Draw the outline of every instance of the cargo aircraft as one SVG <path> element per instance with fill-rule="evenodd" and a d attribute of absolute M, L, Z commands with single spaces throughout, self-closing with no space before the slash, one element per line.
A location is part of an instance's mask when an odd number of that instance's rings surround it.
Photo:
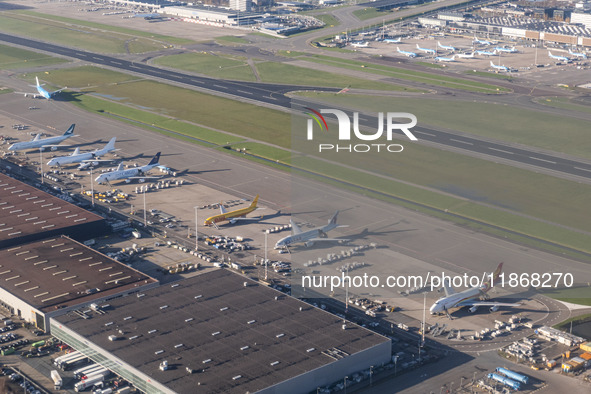
<path fill-rule="evenodd" d="M 247 207 L 232 211 L 227 211 L 224 207 L 220 202 L 220 209 L 221 213 L 217 215 L 212 216 L 206 219 L 204 223 L 205 226 L 213 226 L 218 228 L 217 223 L 225 221 L 229 221 L 232 225 L 238 221 L 250 220 L 248 221 L 256 220 L 260 220 L 260 218 L 246 218 L 245 216 L 249 213 L 257 209 L 257 205 L 259 196 L 258 194 L 253 200 L 251 204 Z"/>

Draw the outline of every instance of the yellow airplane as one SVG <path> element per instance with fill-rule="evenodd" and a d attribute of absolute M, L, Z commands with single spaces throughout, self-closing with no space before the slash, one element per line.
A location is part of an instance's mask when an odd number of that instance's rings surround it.
<path fill-rule="evenodd" d="M 205 220 L 204 225 L 209 226 L 214 225 L 217 229 L 217 223 L 225 221 L 228 221 L 232 224 L 239 220 L 257 220 L 260 218 L 244 218 L 247 214 L 257 209 L 257 204 L 259 196 L 258 194 L 252 202 L 248 207 L 228 212 L 220 202 L 220 207 L 221 213 L 208 218 Z"/>

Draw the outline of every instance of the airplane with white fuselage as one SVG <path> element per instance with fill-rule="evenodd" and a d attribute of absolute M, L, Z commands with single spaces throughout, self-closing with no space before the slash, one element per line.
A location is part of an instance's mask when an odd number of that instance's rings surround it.
<path fill-rule="evenodd" d="M 426 52 L 424 53 L 435 54 L 436 52 L 436 50 L 427 48 L 422 48 L 417 44 L 416 43 L 416 48 L 421 51 Z"/>
<path fill-rule="evenodd" d="M 481 45 L 483 45 L 487 46 L 492 45 L 492 42 L 485 40 L 479 40 L 475 35 L 474 38 L 473 43 Z"/>
<path fill-rule="evenodd" d="M 444 313 L 449 315 L 449 309 L 468 306 L 471 313 L 476 312 L 479 307 L 483 306 L 488 307 L 491 312 L 495 312 L 502 306 L 516 307 L 522 305 L 517 303 L 506 303 L 491 301 L 482 301 L 482 299 L 487 299 L 487 293 L 497 281 L 502 269 L 503 263 L 500 263 L 495 271 L 492 275 L 492 283 L 490 280 L 490 276 L 485 274 L 482 278 L 489 278 L 489 280 L 483 283 L 479 286 L 473 287 L 458 293 L 451 287 L 448 281 L 444 284 L 444 288 L 446 296 L 439 299 L 430 307 L 430 311 L 431 315 Z"/>
<path fill-rule="evenodd" d="M 455 60 L 455 56 L 457 55 L 455 55 L 451 57 L 443 57 L 439 56 L 434 58 L 436 61 L 443 62 L 454 62 Z"/>
<path fill-rule="evenodd" d="M 462 53 L 454 55 L 459 58 L 475 58 L 475 57 L 474 53 L 467 54 L 465 53 Z"/>
<path fill-rule="evenodd" d="M 438 41 L 437 43 L 440 48 L 454 52 L 456 51 L 456 48 L 452 46 L 443 45 Z"/>
<path fill-rule="evenodd" d="M 398 48 L 397 46 L 397 52 L 406 56 L 409 57 L 413 58 L 417 56 L 417 54 L 413 52 L 400 50 L 399 46 Z"/>
<path fill-rule="evenodd" d="M 142 182 L 147 179 L 155 179 L 160 177 L 151 177 L 144 175 L 153 168 L 160 165 L 159 160 L 161 152 L 158 152 L 147 165 L 139 167 L 124 169 L 122 162 L 116 170 L 100 174 L 95 180 L 98 184 L 110 183 L 110 181 L 125 180 L 127 184 L 133 179 L 138 179 Z"/>
<path fill-rule="evenodd" d="M 366 41 L 361 41 L 359 42 L 353 42 L 352 41 L 351 46 L 358 48 L 362 48 L 369 47 L 369 43 Z"/>
<path fill-rule="evenodd" d="M 496 51 L 489 51 L 481 50 L 477 50 L 473 53 L 480 55 L 488 56 L 492 56 L 496 55 Z"/>
<path fill-rule="evenodd" d="M 107 144 L 104 148 L 95 150 L 91 152 L 80 153 L 78 147 L 71 155 L 52 158 L 47 164 L 49 166 L 60 166 L 69 164 L 78 163 L 96 163 L 100 162 L 113 161 L 111 160 L 99 160 L 99 158 L 115 150 L 114 145 L 117 137 L 113 137 Z"/>
<path fill-rule="evenodd" d="M 549 51 L 548 52 L 549 57 L 559 61 L 562 62 L 570 62 L 570 60 L 568 57 L 564 56 L 554 55 Z"/>
<path fill-rule="evenodd" d="M 579 52 L 573 52 L 573 51 L 569 49 L 569 54 L 574 56 L 578 58 L 587 59 L 587 55 L 585 53 Z"/>
<path fill-rule="evenodd" d="M 49 92 L 45 89 L 43 88 L 43 84 L 39 83 L 38 77 L 34 77 L 36 78 L 36 85 L 31 85 L 32 87 L 36 87 L 38 93 L 16 92 L 14 93 L 22 94 L 26 97 L 30 96 L 34 98 L 43 98 L 49 100 L 55 95 L 67 88 L 67 87 L 51 92 Z"/>
<path fill-rule="evenodd" d="M 490 66 L 494 69 L 496 69 L 502 71 L 508 72 L 510 71 L 509 68 L 503 65 L 495 65 L 491 60 L 490 62 Z"/>
<path fill-rule="evenodd" d="M 56 150 L 59 144 L 65 140 L 76 135 L 73 134 L 75 128 L 75 124 L 72 124 L 62 136 L 49 137 L 44 139 L 41 138 L 41 134 L 37 134 L 33 140 L 29 141 L 18 142 L 11 145 L 8 149 L 10 151 L 14 151 L 35 149 L 39 148 L 41 150 L 48 148 L 52 150 Z"/>
<path fill-rule="evenodd" d="M 303 243 L 307 248 L 317 242 L 348 242 L 348 239 L 328 238 L 327 236 L 327 232 L 341 226 L 337 226 L 337 218 L 339 211 L 336 211 L 334 215 L 329 220 L 327 225 L 314 228 L 303 232 L 292 219 L 290 221 L 292 228 L 292 234 L 281 239 L 275 244 L 275 249 L 287 248 L 292 245 L 298 243 Z"/>
<path fill-rule="evenodd" d="M 220 210 L 220 214 L 215 215 L 210 217 L 205 220 L 204 225 L 209 226 L 211 225 L 218 228 L 217 223 L 227 221 L 233 224 L 239 221 L 247 221 L 260 220 L 262 217 L 254 218 L 246 218 L 245 216 L 249 213 L 257 209 L 257 206 L 259 195 L 257 195 L 248 207 L 243 208 L 231 211 L 226 210 L 222 203 L 219 204 Z"/>
<path fill-rule="evenodd" d="M 399 38 L 395 39 L 391 38 L 387 38 L 383 40 L 384 42 L 389 43 L 401 43 L 401 39 Z"/>
<path fill-rule="evenodd" d="M 498 46 L 493 49 L 498 52 L 512 53 L 516 53 L 518 52 L 515 47 L 507 48 Z"/>

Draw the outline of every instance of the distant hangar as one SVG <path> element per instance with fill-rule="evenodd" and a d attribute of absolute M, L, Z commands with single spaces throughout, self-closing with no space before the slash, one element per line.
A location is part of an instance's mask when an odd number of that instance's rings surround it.
<path fill-rule="evenodd" d="M 125 297 L 112 300 L 100 312 L 88 311 L 82 317 L 79 311 L 50 318 L 52 334 L 127 380 L 145 393 L 240 393 L 251 392 L 288 394 L 314 391 L 317 387 L 329 384 L 357 371 L 388 363 L 391 355 L 391 343 L 389 339 L 289 296 L 234 273 L 220 269 Z M 159 366 L 165 362 L 170 368 L 163 370 Z"/>

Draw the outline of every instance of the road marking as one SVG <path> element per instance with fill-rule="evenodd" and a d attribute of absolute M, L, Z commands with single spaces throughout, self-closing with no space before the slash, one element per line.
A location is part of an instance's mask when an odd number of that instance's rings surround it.
<path fill-rule="evenodd" d="M 452 141 L 453 141 L 464 144 L 470 145 L 474 145 L 474 143 L 469 142 L 455 139 L 451 138 L 449 139 Z"/>
<path fill-rule="evenodd" d="M 575 169 L 584 171 L 591 172 L 591 169 L 587 169 L 578 167 L 574 167 Z"/>
<path fill-rule="evenodd" d="M 227 87 L 215 84 L 212 86 L 225 89 L 229 89 Z"/>
<path fill-rule="evenodd" d="M 204 82 L 199 80 L 191 79 L 191 81 L 196 83 L 203 84 Z M 213 85 L 216 86 L 218 85 Z"/>
<path fill-rule="evenodd" d="M 428 135 L 434 137 L 436 136 L 433 134 L 421 131 L 415 131 L 416 133 L 421 134 Z"/>
<path fill-rule="evenodd" d="M 98 60 L 103 60 L 101 57 L 97 57 L 93 56 L 92 58 Z"/>
<path fill-rule="evenodd" d="M 273 100 L 277 100 L 278 99 L 271 96 L 268 96 L 268 98 Z"/>
<path fill-rule="evenodd" d="M 237 92 L 243 93 L 246 94 L 253 95 L 253 93 L 251 92 L 241 90 L 237 90 Z"/>
<path fill-rule="evenodd" d="M 539 158 L 530 156 L 529 158 L 532 159 L 545 162 L 553 164 L 557 164 L 556 162 L 552 161 Z"/>
<path fill-rule="evenodd" d="M 507 151 L 495 148 L 489 147 L 488 149 L 504 153 L 510 154 L 514 154 L 514 152 Z"/>
<path fill-rule="evenodd" d="M 112 61 L 113 64 L 122 65 L 122 63 L 114 61 Z"/>

